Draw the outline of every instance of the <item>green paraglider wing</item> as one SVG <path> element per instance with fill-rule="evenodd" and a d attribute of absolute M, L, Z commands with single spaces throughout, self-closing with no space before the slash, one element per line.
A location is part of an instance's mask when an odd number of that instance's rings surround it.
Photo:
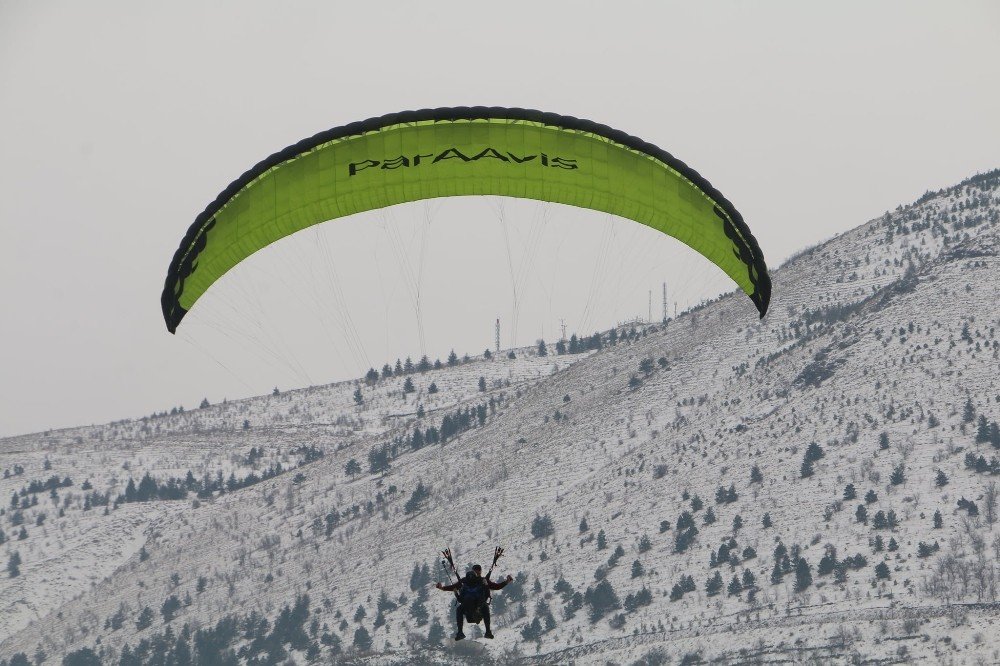
<path fill-rule="evenodd" d="M 664 151 L 627 134 L 589 121 L 531 110 L 488 107 L 463 107 L 403 112 L 335 128 L 295 144 L 261 162 L 233 183 L 195 219 L 171 261 L 161 301 L 166 325 L 172 334 L 191 307 L 222 275 L 250 255 L 284 237 L 321 222 L 410 201 L 449 196 L 496 195 L 542 200 L 601 211 L 639 222 L 678 239 L 718 266 L 749 295 L 763 318 L 770 299 L 771 284 L 760 248 L 737 210 L 700 175 Z"/>

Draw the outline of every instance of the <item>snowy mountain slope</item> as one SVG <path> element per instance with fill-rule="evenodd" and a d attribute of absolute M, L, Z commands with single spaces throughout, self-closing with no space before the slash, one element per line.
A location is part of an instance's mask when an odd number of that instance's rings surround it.
<path fill-rule="evenodd" d="M 0 469 L 5 469 L 0 488 L 4 501 L 4 564 L 15 550 L 23 562 L 20 576 L 0 578 L 0 635 L 6 637 L 34 619 L 41 618 L 88 589 L 135 556 L 146 539 L 157 534 L 163 522 L 190 509 L 189 503 L 173 501 L 126 503 L 105 515 L 104 506 L 90 495 L 104 496 L 105 505 L 124 492 L 129 479 L 140 480 L 146 473 L 157 479 L 182 478 L 190 470 L 199 481 L 206 475 L 241 478 L 280 463 L 287 468 L 302 461 L 295 449 L 315 444 L 324 449 L 347 448 L 396 431 L 413 419 L 418 399 L 430 418 L 481 395 L 477 379 L 484 376 L 497 394 L 528 384 L 584 356 L 542 358 L 520 351 L 516 358 L 469 362 L 413 375 L 416 392 L 401 397 L 402 378 L 381 381 L 372 387 L 352 381 L 213 406 L 189 412 L 0 440 Z M 45 490 L 21 495 L 31 481 L 42 482 L 54 476 L 58 482 L 68 479 L 74 484 L 58 488 L 55 497 Z M 38 504 L 15 511 L 6 500 L 15 493 Z M 352 393 L 360 386 L 364 394 L 364 407 L 357 407 Z M 248 451 L 259 448 L 261 454 L 250 463 Z M 28 536 L 21 543 L 16 534 L 23 526 Z M 426 389 L 433 381 L 439 390 L 430 396 Z"/>
<path fill-rule="evenodd" d="M 157 432 L 138 425 L 3 441 L 0 468 L 23 458 L 26 474 L 0 488 L 7 495 L 40 472 L 45 455 L 60 474 L 71 465 L 75 441 L 102 431 L 114 456 L 97 447 L 87 457 L 101 483 L 123 485 L 122 457 L 169 476 L 220 465 L 240 473 L 248 445 L 292 464 L 295 447 L 320 446 L 325 456 L 259 483 L 209 498 L 122 504 L 101 521 L 141 508 L 149 516 L 143 557 L 121 546 L 112 575 L 32 611 L 38 622 L 10 619 L 0 652 L 57 655 L 89 645 L 113 663 L 146 638 L 207 626 L 228 615 L 275 617 L 281 607 L 308 593 L 311 654 L 321 660 L 365 659 L 367 629 L 374 661 L 402 662 L 534 657 L 551 663 L 655 660 L 657 656 L 731 660 L 1000 660 L 995 601 L 1000 534 L 989 509 L 990 425 L 1000 418 L 1000 322 L 994 304 L 1000 296 L 1000 176 L 995 173 L 937 193 L 803 253 L 774 272 L 775 296 L 768 319 L 758 323 L 746 298 L 731 294 L 668 323 L 628 335 L 591 356 L 522 357 L 525 381 L 506 386 L 507 361 L 479 362 L 438 371 L 457 392 L 400 396 L 399 378 L 375 383 L 363 407 L 353 407 L 354 384 L 309 398 L 267 397 L 181 417 Z M 445 543 L 457 549 L 462 565 L 484 557 L 496 541 L 509 548 L 500 570 L 527 574 L 496 598 L 497 639 L 484 647 L 428 648 L 438 620 L 450 632 L 448 597 L 410 586 L 413 565 L 428 564 L 430 577 L 442 577 L 433 555 Z M 440 422 L 457 405 L 485 405 L 491 395 L 495 406 L 448 442 L 414 449 L 400 439 L 385 475 L 345 472 L 352 458 L 367 472 L 368 451 Z M 24 556 L 23 582 L 53 570 Z M 14 588 L 7 582 L 0 595 L 24 601 L 34 586 Z M 480 395 L 474 385 L 480 374 L 503 385 Z M 430 488 L 428 498 L 406 511 L 419 482 Z M 677 540 L 685 510 L 698 534 Z M 66 529 L 82 529 L 84 512 L 67 511 Z M 695 589 L 670 599 L 682 576 L 691 576 Z M 138 630 L 135 620 L 147 606 L 155 614 L 150 626 Z M 303 658 L 310 650 L 291 641 L 282 647 Z M 255 630 L 232 644 L 253 649 Z M 209 463 L 208 451 L 226 451 L 227 460 Z M 975 502 L 978 516 L 957 505 L 962 498 Z M 986 420 L 987 441 L 976 442 L 980 420 Z M 24 551 L 34 536 L 2 548 Z M 173 594 L 180 608 L 160 613 Z M 259 419 L 242 431 L 244 413 Z M 707 589 L 718 572 L 722 590 Z M 22 510 L 29 524 L 39 509 Z"/>

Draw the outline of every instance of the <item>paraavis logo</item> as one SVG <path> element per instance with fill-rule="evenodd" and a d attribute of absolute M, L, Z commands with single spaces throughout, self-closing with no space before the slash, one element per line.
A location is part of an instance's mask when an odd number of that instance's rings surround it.
<path fill-rule="evenodd" d="M 433 164 L 446 160 L 459 160 L 463 163 L 475 162 L 481 159 L 491 159 L 512 164 L 521 164 L 535 161 L 544 167 L 560 168 L 570 170 L 578 169 L 577 160 L 558 157 L 551 157 L 544 153 L 525 155 L 517 155 L 508 151 L 501 152 L 491 147 L 487 147 L 475 155 L 467 156 L 458 149 L 453 147 L 436 154 L 417 154 L 410 156 L 401 156 L 390 159 L 379 160 L 367 159 L 360 162 L 349 164 L 349 176 L 353 176 L 365 170 L 376 169 L 388 170 L 419 166 L 423 164 Z"/>

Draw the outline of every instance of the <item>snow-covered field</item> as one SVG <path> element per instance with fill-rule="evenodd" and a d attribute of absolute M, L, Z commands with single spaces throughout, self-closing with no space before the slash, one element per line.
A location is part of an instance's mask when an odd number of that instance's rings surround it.
<path fill-rule="evenodd" d="M 763 322 L 743 294 L 729 295 L 663 325 L 617 330 L 600 351 L 563 355 L 522 350 L 371 382 L 344 382 L 148 418 L 0 440 L 0 530 L 0 664 L 20 653 L 54 659 L 88 648 L 108 663 L 149 663 L 169 651 L 177 664 L 231 650 L 239 661 L 406 663 L 535 660 L 548 663 L 847 662 L 1000 663 L 998 483 L 1000 432 L 1000 172 L 922 198 L 801 254 L 774 272 L 774 300 Z M 451 644 L 451 600 L 429 586 L 444 577 L 435 553 L 450 544 L 462 566 L 485 559 L 498 542 L 508 549 L 498 571 L 520 577 L 494 600 L 496 640 Z M 427 442 L 428 429 L 444 428 L 447 442 Z"/>

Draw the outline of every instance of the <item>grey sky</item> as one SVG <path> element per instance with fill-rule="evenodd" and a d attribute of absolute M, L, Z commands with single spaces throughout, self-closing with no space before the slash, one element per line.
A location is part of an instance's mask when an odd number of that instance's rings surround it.
<path fill-rule="evenodd" d="M 272 152 L 325 128 L 402 109 L 470 104 L 532 107 L 596 120 L 652 141 L 693 166 L 733 201 L 755 233 L 770 264 L 924 193 L 1000 164 L 1000 4 L 994 2 L 682 3 L 410 3 L 181 3 L 0 1 L 0 425 L 0 435 L 129 417 L 198 402 L 356 376 L 365 365 L 421 353 L 478 352 L 492 344 L 492 318 L 504 318 L 504 345 L 557 337 L 559 319 L 583 333 L 647 311 L 648 290 L 689 278 L 679 298 L 697 299 L 731 286 L 667 241 L 591 214 L 516 202 L 504 206 L 506 237 L 495 200 L 436 202 L 428 225 L 421 205 L 305 231 L 228 275 L 174 337 L 164 331 L 158 299 L 168 261 L 193 217 L 242 171 Z M 513 339 L 513 283 L 519 284 L 518 335 Z M 413 305 L 418 281 L 424 332 L 422 344 Z M 345 331 L 356 333 L 362 344 L 349 346 Z"/>

